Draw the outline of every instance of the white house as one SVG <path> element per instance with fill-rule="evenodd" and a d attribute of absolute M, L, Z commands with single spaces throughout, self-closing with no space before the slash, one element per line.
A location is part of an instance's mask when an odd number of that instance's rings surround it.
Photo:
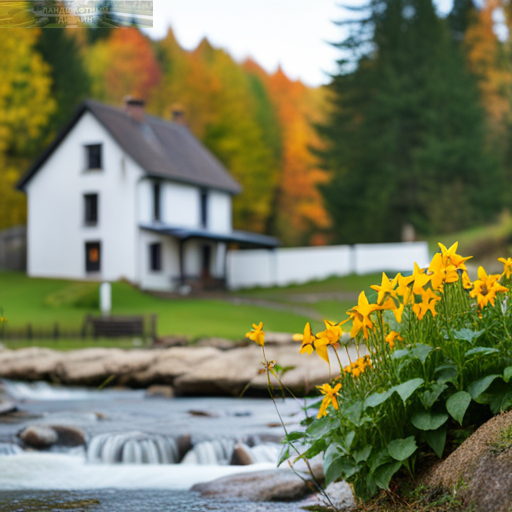
<path fill-rule="evenodd" d="M 177 111 L 174 123 L 145 114 L 143 101 L 128 97 L 123 108 L 114 108 L 88 99 L 81 105 L 73 118 L 40 158 L 19 182 L 18 187 L 26 192 L 28 200 L 27 267 L 29 276 L 115 281 L 124 277 L 144 289 L 171 291 L 185 284 L 192 285 L 212 286 L 223 282 L 226 276 L 226 249 L 229 244 L 257 248 L 275 248 L 279 243 L 273 237 L 232 230 L 232 196 L 241 192 L 241 187 L 215 157 L 191 134 Z"/>

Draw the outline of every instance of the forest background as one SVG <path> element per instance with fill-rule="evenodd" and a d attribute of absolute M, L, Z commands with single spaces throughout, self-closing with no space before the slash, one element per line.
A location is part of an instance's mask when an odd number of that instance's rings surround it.
<path fill-rule="evenodd" d="M 137 29 L 2 29 L 0 49 L 0 229 L 26 223 L 26 196 L 14 188 L 18 179 L 64 125 L 84 98 L 93 98 L 119 107 L 127 93 L 146 99 L 148 113 L 170 120 L 172 106 L 182 106 L 190 130 L 214 153 L 242 184 L 244 192 L 234 200 L 234 227 L 278 236 L 287 245 L 399 241 L 405 225 L 412 225 L 420 236 L 450 232 L 491 221 L 512 203 L 512 46 L 509 34 L 512 21 L 512 6 L 499 0 L 489 0 L 477 7 L 469 0 L 456 0 L 449 15 L 441 18 L 431 0 L 373 0 L 357 9 L 358 21 L 340 22 L 338 71 L 328 85 L 314 88 L 289 79 L 280 69 L 270 74 L 251 59 L 238 63 L 225 50 L 212 47 L 206 38 L 191 52 L 181 47 L 170 28 L 165 38 L 155 41 Z"/>

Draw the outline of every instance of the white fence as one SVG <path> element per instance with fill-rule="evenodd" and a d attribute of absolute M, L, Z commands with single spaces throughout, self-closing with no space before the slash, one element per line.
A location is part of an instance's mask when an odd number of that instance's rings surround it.
<path fill-rule="evenodd" d="M 384 271 L 412 271 L 415 261 L 422 267 L 427 266 L 429 261 L 428 246 L 426 242 L 414 242 L 410 243 L 384 244 L 361 244 L 353 246 L 335 246 L 296 248 L 284 248 L 273 250 L 257 250 L 229 251 L 227 262 L 227 280 L 229 289 L 257 287 L 283 286 L 322 279 L 332 276 L 343 276 L 355 273 L 359 275 Z"/>

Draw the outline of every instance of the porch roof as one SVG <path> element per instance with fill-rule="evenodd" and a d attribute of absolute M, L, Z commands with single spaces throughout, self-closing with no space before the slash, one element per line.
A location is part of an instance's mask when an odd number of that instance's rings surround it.
<path fill-rule="evenodd" d="M 218 233 L 209 231 L 205 229 L 195 228 L 187 228 L 171 226 L 163 224 L 141 224 L 139 228 L 169 236 L 185 241 L 189 239 L 200 239 L 228 243 L 237 243 L 252 247 L 272 249 L 277 247 L 281 244 L 278 239 L 270 236 L 250 232 L 235 230 L 228 233 Z"/>

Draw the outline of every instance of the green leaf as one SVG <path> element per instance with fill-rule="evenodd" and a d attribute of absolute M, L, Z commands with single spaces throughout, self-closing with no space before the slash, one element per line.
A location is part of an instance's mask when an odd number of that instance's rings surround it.
<path fill-rule="evenodd" d="M 321 438 L 317 440 L 303 453 L 304 458 L 310 459 L 314 457 L 320 453 L 325 451 L 326 449 L 326 442 L 324 438 Z"/>
<path fill-rule="evenodd" d="M 381 393 L 374 393 L 366 398 L 365 402 L 364 403 L 364 409 L 368 408 L 369 407 L 375 407 L 385 402 L 392 394 L 392 390 L 388 390 Z"/>
<path fill-rule="evenodd" d="M 389 455 L 387 449 L 383 449 L 378 453 L 372 456 L 369 461 L 368 464 L 372 473 L 376 471 L 377 468 L 389 462 L 393 461 Z"/>
<path fill-rule="evenodd" d="M 353 457 L 356 463 L 358 464 L 361 462 L 365 462 L 368 458 L 370 455 L 372 450 L 372 446 L 371 445 L 367 445 L 363 450 L 357 451 L 353 453 Z"/>
<path fill-rule="evenodd" d="M 403 461 L 409 458 L 417 449 L 417 446 L 414 435 L 404 439 L 396 439 L 387 444 L 387 450 L 390 456 L 394 459 L 398 461 Z"/>
<path fill-rule="evenodd" d="M 495 353 L 499 353 L 499 350 L 495 348 L 487 347 L 477 347 L 467 351 L 465 354 L 465 357 L 469 357 L 473 355 L 482 355 L 484 356 Z"/>
<path fill-rule="evenodd" d="M 278 466 L 279 466 L 286 460 L 290 457 L 290 447 L 289 445 L 285 445 L 282 449 L 279 456 L 278 462 Z"/>
<path fill-rule="evenodd" d="M 327 467 L 324 463 L 325 475 L 325 486 L 343 476 L 345 479 L 349 478 L 359 471 L 360 467 L 355 464 L 349 459 L 347 457 L 344 457 L 333 460 Z"/>
<path fill-rule="evenodd" d="M 462 425 L 463 419 L 466 411 L 468 407 L 471 402 L 471 396 L 468 392 L 464 391 L 459 391 L 448 398 L 446 403 L 446 407 L 448 412 L 458 423 Z"/>
<path fill-rule="evenodd" d="M 347 419 L 356 426 L 360 426 L 361 415 L 363 411 L 363 401 L 357 401 L 344 411 L 344 414 Z"/>
<path fill-rule="evenodd" d="M 440 429 L 426 431 L 425 434 L 426 440 L 430 447 L 431 447 L 440 459 L 443 453 L 446 441 L 446 428 L 444 427 L 438 428 Z"/>
<path fill-rule="evenodd" d="M 294 431 L 287 434 L 286 439 L 289 443 L 290 442 L 302 439 L 305 437 L 305 433 L 303 432 Z"/>
<path fill-rule="evenodd" d="M 432 350 L 432 347 L 424 344 L 417 344 L 411 351 L 412 356 L 418 359 L 419 359 L 423 364 Z"/>
<path fill-rule="evenodd" d="M 481 394 L 485 392 L 495 379 L 496 379 L 502 376 L 497 375 L 489 375 L 479 380 L 472 383 L 468 386 L 468 391 L 473 399 L 477 399 Z"/>
<path fill-rule="evenodd" d="M 345 443 L 347 450 L 350 450 L 350 448 L 354 439 L 356 433 L 355 431 L 351 431 L 346 435 L 345 442 Z"/>
<path fill-rule="evenodd" d="M 438 373 L 437 381 L 440 383 L 451 382 L 456 385 L 458 375 L 458 371 L 456 365 L 442 365 L 437 367 L 435 371 L 436 375 Z"/>
<path fill-rule="evenodd" d="M 392 359 L 399 359 L 404 357 L 410 354 L 409 349 L 398 349 L 393 352 L 391 356 Z"/>
<path fill-rule="evenodd" d="M 321 438 L 327 434 L 332 430 L 339 427 L 339 418 L 336 416 L 325 416 L 319 419 L 315 419 L 312 424 L 308 427 L 307 432 L 308 436 L 313 439 L 317 439 Z"/>
<path fill-rule="evenodd" d="M 497 414 L 501 413 L 507 409 L 512 405 L 512 390 L 506 390 L 499 393 L 493 393 L 489 402 L 490 407 L 493 414 Z"/>
<path fill-rule="evenodd" d="M 425 390 L 423 394 L 420 397 L 422 403 L 426 409 L 430 409 L 432 407 L 439 397 L 448 387 L 446 384 L 442 383 L 434 382 L 430 387 L 430 389 Z"/>
<path fill-rule="evenodd" d="M 456 339 L 470 342 L 471 344 L 477 338 L 484 332 L 484 330 L 476 331 L 471 330 L 471 329 L 464 328 L 457 331 L 453 332 L 453 337 Z"/>
<path fill-rule="evenodd" d="M 391 479 L 396 472 L 401 468 L 402 464 L 401 462 L 394 462 L 383 465 L 376 470 L 374 475 L 377 486 L 384 490 L 388 489 Z"/>
<path fill-rule="evenodd" d="M 429 411 L 421 411 L 412 416 L 411 420 L 414 426 L 420 430 L 428 431 L 429 430 L 435 430 L 442 426 L 448 419 L 448 415 L 444 413 L 433 413 Z"/>
<path fill-rule="evenodd" d="M 512 376 L 512 366 L 510 366 L 504 369 L 503 378 L 506 383 L 507 383 L 511 380 Z"/>
<path fill-rule="evenodd" d="M 327 448 L 325 452 L 323 457 L 324 471 L 334 460 L 339 458 L 343 456 L 343 454 L 338 444 L 332 441 Z"/>
<path fill-rule="evenodd" d="M 419 388 L 425 381 L 421 378 L 415 378 L 417 379 L 412 379 L 406 382 L 391 388 L 391 391 L 396 391 L 400 396 L 404 402 L 413 394 L 415 390 Z"/>

